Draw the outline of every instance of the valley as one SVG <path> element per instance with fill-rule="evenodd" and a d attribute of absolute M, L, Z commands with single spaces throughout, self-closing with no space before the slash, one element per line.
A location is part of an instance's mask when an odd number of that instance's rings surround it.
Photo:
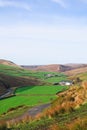
<path fill-rule="evenodd" d="M 61 70 L 61 72 L 55 72 L 55 67 L 54 65 L 54 70 L 52 65 L 52 72 L 50 69 L 46 71 L 38 70 L 25 69 L 19 66 L 15 66 L 9 63 L 9 65 L 6 64 L 7 60 L 4 65 L 4 63 L 0 63 L 0 130 L 3 130 L 5 126 L 7 130 L 19 130 L 25 130 L 23 129 L 30 130 L 37 130 L 37 128 L 39 128 L 38 130 L 73 130 L 73 127 L 72 129 L 68 129 L 67 126 L 72 127 L 70 126 L 74 127 L 74 122 L 72 125 L 72 119 L 76 124 L 77 122 L 78 118 L 80 123 L 80 119 L 85 120 L 86 120 L 86 116 L 87 112 L 86 110 L 87 102 L 87 76 L 86 71 L 84 74 L 84 70 L 87 67 L 84 65 L 74 65 L 73 70 L 71 70 L 72 75 L 68 75 L 67 70 Z M 60 85 L 61 82 L 71 82 L 72 80 L 72 84 L 68 86 L 68 84 L 62 85 L 63 84 Z M 80 69 L 83 70 L 83 72 L 79 73 L 76 71 Z M 74 74 L 74 72 L 75 71 L 78 73 Z M 25 123 L 20 123 L 23 122 Z"/>

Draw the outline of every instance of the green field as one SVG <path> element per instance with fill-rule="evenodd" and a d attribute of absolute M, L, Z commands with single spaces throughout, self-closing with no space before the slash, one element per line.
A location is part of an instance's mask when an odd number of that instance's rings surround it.
<path fill-rule="evenodd" d="M 24 70 L 26 69 L 16 67 L 4 65 L 0 65 L 0 73 L 5 74 L 10 76 L 14 76 L 21 77 L 19 76 L 24 77 L 33 77 L 38 78 L 46 82 L 57 82 L 63 80 L 65 80 L 67 77 L 63 74 L 55 72 L 40 72 L 28 70 Z M 45 76 L 47 74 L 49 74 L 60 75 L 57 77 L 45 78 L 44 74 Z"/>
<path fill-rule="evenodd" d="M 51 100 L 56 98 L 56 96 L 45 96 L 47 97 L 39 96 L 31 96 L 33 97 L 25 96 L 17 96 L 3 100 L 0 101 L 0 114 L 1 114 L 7 111 L 8 109 L 17 107 L 18 106 L 23 105 L 32 106 L 42 103 L 46 103 L 50 101 Z"/>
<path fill-rule="evenodd" d="M 23 105 L 32 106 L 40 104 L 42 104 L 50 102 L 56 98 L 56 93 L 65 90 L 63 89 L 67 89 L 65 87 L 61 86 L 36 86 L 34 87 L 23 87 L 16 89 L 15 94 L 17 95 L 15 96 L 10 98 L 4 99 L 0 101 L 0 114 L 1 114 L 7 111 L 8 109 L 17 107 L 18 106 Z M 35 94 L 36 95 L 31 95 L 31 94 Z"/>
<path fill-rule="evenodd" d="M 65 87 L 63 86 L 37 86 L 33 87 L 25 87 L 17 88 L 15 92 L 15 94 L 43 94 L 41 95 L 46 94 L 53 94 L 54 95 L 58 92 L 62 91 Z"/>

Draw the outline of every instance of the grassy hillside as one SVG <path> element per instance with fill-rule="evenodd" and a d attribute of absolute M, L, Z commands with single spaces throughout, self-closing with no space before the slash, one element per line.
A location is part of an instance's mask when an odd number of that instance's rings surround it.
<path fill-rule="evenodd" d="M 34 121 L 31 120 L 33 119 L 26 117 L 22 122 L 22 123 L 15 122 L 14 128 L 11 127 L 11 130 L 18 130 L 16 129 L 22 130 L 26 129 L 27 130 L 59 130 L 86 130 L 87 128 L 87 82 L 82 82 L 81 86 L 74 86 L 72 87 L 68 90 L 64 92 L 58 94 L 58 98 L 54 101 L 53 100 L 52 106 L 43 112 L 42 114 L 38 115 Z M 11 123 L 10 121 L 9 123 Z"/>
<path fill-rule="evenodd" d="M 0 95 L 5 93 L 5 91 L 6 93 L 8 88 L 23 86 L 30 86 L 41 85 L 47 83 L 51 83 L 58 82 L 62 80 L 66 79 L 66 76 L 63 74 L 52 72 L 39 72 L 26 70 L 22 68 L 12 66 L 4 65 L 0 64 L 0 85 L 1 83 L 0 88 Z M 53 77 L 47 78 L 44 76 L 48 74 L 54 75 L 58 75 L 56 78 L 55 76 Z M 2 83 L 3 81 L 3 85 Z"/>

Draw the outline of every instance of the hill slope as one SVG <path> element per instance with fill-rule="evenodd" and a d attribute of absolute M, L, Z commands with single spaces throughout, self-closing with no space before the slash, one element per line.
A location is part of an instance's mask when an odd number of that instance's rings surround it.
<path fill-rule="evenodd" d="M 11 66 L 7 65 L 3 65 L 5 64 L 1 62 L 0 67 L 0 95 L 2 95 L 6 93 L 6 91 L 7 93 L 9 89 L 14 87 L 27 86 L 27 85 L 30 86 L 40 85 L 44 83 L 40 80 L 36 78 L 38 77 L 35 77 L 31 76 L 30 72 L 26 70 L 25 70 L 18 66 L 13 66 L 13 65 Z"/>
<path fill-rule="evenodd" d="M 0 74 L 0 95 L 5 94 L 3 93 L 8 92 L 8 89 L 16 87 L 25 86 L 30 86 L 41 85 L 42 83 L 40 80 L 33 78 L 28 77 L 30 78 L 23 77 L 25 78 L 21 77 L 9 76 L 8 75 Z"/>
<path fill-rule="evenodd" d="M 64 73 L 70 76 L 79 74 L 87 72 L 87 67 L 82 67 L 80 68 L 79 68 L 67 71 Z"/>

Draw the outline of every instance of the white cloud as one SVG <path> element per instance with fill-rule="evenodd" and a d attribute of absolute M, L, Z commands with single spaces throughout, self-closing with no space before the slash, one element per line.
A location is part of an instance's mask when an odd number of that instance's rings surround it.
<path fill-rule="evenodd" d="M 66 3 L 62 0 L 50 0 L 53 2 L 58 3 L 61 7 L 66 8 L 67 7 Z"/>
<path fill-rule="evenodd" d="M 8 0 L 0 0 L 0 7 L 10 7 L 21 8 L 26 10 L 30 10 L 32 8 L 29 6 L 30 5 L 24 2 L 21 2 Z"/>
<path fill-rule="evenodd" d="M 19 25 L 21 26 L 15 25 L 17 26 L 9 27 L 0 27 L 0 38 L 13 38 L 13 37 L 17 39 L 20 38 L 18 39 L 28 38 L 29 40 L 31 39 L 35 39 L 38 41 L 36 42 L 45 40 L 48 41 L 57 41 L 59 44 L 59 42 L 62 43 L 69 43 L 73 42 L 71 43 L 83 42 L 83 43 L 87 42 L 87 35 L 86 37 L 87 31 L 87 26 L 70 26 L 66 25 L 68 26 L 61 25 L 53 26 L 54 27 L 45 25 L 43 27 L 38 25 L 39 26 L 35 25 L 37 26 L 33 25 Z"/>

